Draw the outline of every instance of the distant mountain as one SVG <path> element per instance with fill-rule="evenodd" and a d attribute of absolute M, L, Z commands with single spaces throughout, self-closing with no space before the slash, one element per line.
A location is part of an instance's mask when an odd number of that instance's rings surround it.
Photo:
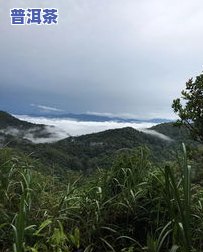
<path fill-rule="evenodd" d="M 60 112 L 54 113 L 38 113 L 27 114 L 30 116 L 35 117 L 43 116 L 47 118 L 67 118 L 80 121 L 87 121 L 102 122 L 109 121 L 126 122 L 133 123 L 131 122 L 138 123 L 148 122 L 155 123 L 162 123 L 171 122 L 172 120 L 162 118 L 148 119 L 143 119 L 127 118 L 115 117 L 89 114 L 83 114 L 65 113 L 58 113 Z"/>
<path fill-rule="evenodd" d="M 149 134 L 139 131 L 130 127 L 125 128 L 108 130 L 102 132 L 75 137 L 70 137 L 52 144 L 53 148 L 61 151 L 61 153 L 66 153 L 70 155 L 73 161 L 71 169 L 82 160 L 86 160 L 91 163 L 88 165 L 86 164 L 90 169 L 92 165 L 99 166 L 109 166 L 114 155 L 120 151 L 128 149 L 129 150 L 136 148 L 140 146 L 147 146 L 151 150 L 155 160 L 159 162 L 162 160 L 172 158 L 171 151 L 175 150 L 178 145 L 180 145 L 180 141 L 175 141 L 169 138 L 171 140 L 165 140 L 157 135 Z M 80 166 L 82 167 L 82 163 Z"/>
<path fill-rule="evenodd" d="M 27 143 L 29 139 L 42 138 L 48 138 L 52 137 L 52 135 L 48 130 L 46 125 L 40 124 L 36 124 L 28 122 L 18 119 L 15 117 L 6 112 L 2 111 L 0 111 L 0 145 L 6 144 L 8 142 L 15 142 L 24 141 Z"/>
<path fill-rule="evenodd" d="M 28 153 L 33 153 L 32 156 L 36 159 L 41 161 L 47 167 L 55 167 L 56 174 L 60 173 L 68 169 L 85 171 L 85 172 L 94 170 L 98 167 L 103 168 L 111 167 L 113 161 L 118 154 L 123 152 L 130 151 L 141 146 L 146 146 L 150 151 L 152 160 L 160 164 L 162 161 L 169 160 L 173 160 L 176 155 L 176 151 L 181 149 L 181 145 L 182 139 L 176 140 L 165 140 L 156 135 L 144 133 L 129 127 L 126 128 L 109 130 L 97 133 L 74 137 L 70 137 L 51 144 L 41 144 L 29 146 L 19 146 L 22 150 Z"/>
<path fill-rule="evenodd" d="M 14 127 L 20 129 L 28 129 L 35 126 L 37 125 L 24 121 L 20 120 L 6 112 L 2 111 L 0 111 L 0 129 L 4 129 L 8 127 Z"/>
<path fill-rule="evenodd" d="M 152 130 L 156 130 L 155 131 L 168 136 L 169 137 L 177 141 L 192 141 L 190 137 L 190 133 L 188 129 L 187 128 L 182 126 L 180 127 L 174 126 L 174 124 L 172 123 L 162 123 L 155 126 L 151 127 Z"/>
<path fill-rule="evenodd" d="M 46 130 L 46 126 L 29 123 L 18 119 L 5 112 L 0 112 L 0 144 L 5 143 L 14 150 L 29 155 L 32 153 L 32 158 L 44 165 L 38 167 L 44 167 L 44 172 L 53 171 L 53 166 L 55 174 L 60 175 L 70 169 L 74 170 L 91 171 L 97 167 L 104 168 L 110 167 L 117 154 L 127 150 L 130 151 L 140 146 L 146 146 L 151 152 L 152 158 L 155 162 L 159 162 L 166 160 L 170 160 L 174 158 L 174 153 L 181 148 L 181 141 L 189 141 L 188 132 L 184 129 L 175 128 L 172 123 L 164 123 L 153 127 L 146 132 L 142 132 L 129 127 L 119 129 L 107 130 L 102 132 L 74 137 L 70 137 L 51 144 L 34 144 L 31 142 L 26 140 L 26 135 L 32 133 L 32 137 L 50 137 L 49 133 Z"/>

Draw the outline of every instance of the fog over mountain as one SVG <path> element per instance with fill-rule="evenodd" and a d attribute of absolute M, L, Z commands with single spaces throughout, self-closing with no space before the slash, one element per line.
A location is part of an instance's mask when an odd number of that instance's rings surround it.
<path fill-rule="evenodd" d="M 69 136 L 69 134 L 65 131 L 56 127 L 52 126 L 45 126 L 43 129 L 36 127 L 29 129 L 20 129 L 13 127 L 9 127 L 0 130 L 0 133 L 7 135 L 10 135 L 19 138 L 25 139 L 37 144 L 40 143 L 50 143 L 55 142 L 59 140 L 63 139 Z"/>
<path fill-rule="evenodd" d="M 122 128 L 127 127 L 131 127 L 147 134 L 149 134 L 167 141 L 170 141 L 171 139 L 163 134 L 158 133 L 154 130 L 146 129 L 156 125 L 158 123 L 144 122 L 137 123 L 133 122 L 128 122 L 106 121 L 80 121 L 64 118 L 63 119 L 59 118 L 34 117 L 33 117 L 22 115 L 18 115 L 17 117 L 22 120 L 24 120 L 33 123 L 48 125 L 45 130 L 50 133 L 50 138 L 35 138 L 29 130 L 24 137 L 29 140 L 35 143 L 46 142 L 51 142 L 65 138 L 69 136 L 76 136 L 93 133 L 104 131 L 110 129 Z"/>

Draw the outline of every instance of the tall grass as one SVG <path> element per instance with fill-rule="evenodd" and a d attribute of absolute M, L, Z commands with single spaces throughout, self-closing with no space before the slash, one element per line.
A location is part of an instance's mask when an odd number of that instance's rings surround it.
<path fill-rule="evenodd" d="M 13 248 L 14 252 L 23 252 L 25 247 L 25 232 L 34 226 L 26 226 L 26 224 L 28 216 L 31 206 L 31 190 L 30 186 L 31 180 L 31 175 L 30 170 L 26 169 L 22 174 L 21 172 L 22 181 L 20 181 L 21 188 L 22 192 L 21 191 L 19 210 L 16 214 L 13 220 L 11 225 L 13 229 L 14 233 L 14 237 L 15 243 L 14 241 Z"/>
<path fill-rule="evenodd" d="M 166 199 L 170 216 L 173 223 L 174 229 L 174 235 L 177 237 L 174 237 L 175 241 L 182 245 L 185 252 L 191 251 L 192 247 L 191 246 L 191 180 L 190 176 L 191 174 L 190 170 L 191 168 L 187 162 L 187 157 L 185 145 L 183 143 L 183 160 L 182 175 L 179 181 L 177 181 L 176 176 L 174 172 L 171 167 L 167 166 L 165 168 L 165 173 L 164 171 L 165 179 L 165 185 Z M 178 234 L 175 234 L 175 230 L 176 232 Z M 179 238 L 179 234 L 181 234 Z"/>
<path fill-rule="evenodd" d="M 89 177 L 82 177 L 73 175 L 74 180 L 69 179 L 69 183 L 65 184 L 60 183 L 57 178 L 47 177 L 34 172 L 30 173 L 30 169 L 25 169 L 21 162 L 16 165 L 8 160 L 4 160 L 0 172 L 4 171 L 4 178 L 0 178 L 0 191 L 4 196 L 0 206 L 0 210 L 6 214 L 7 198 L 9 199 L 9 205 L 8 218 L 1 218 L 0 229 L 0 251 L 8 249 L 17 252 L 29 251 L 34 252 L 95 252 L 115 251 L 130 252 L 142 251 L 155 252 L 178 251 L 182 252 L 197 251 L 202 251 L 203 238 L 203 191 L 201 186 L 195 187 L 191 185 L 190 175 L 191 171 L 187 161 L 186 147 L 183 144 L 182 169 L 180 174 L 174 164 L 167 165 L 163 170 L 156 167 L 150 162 L 148 152 L 144 147 L 128 153 L 120 153 L 110 170 L 99 170 Z M 6 237 L 1 230 L 6 231 Z M 8 243 L 13 243 L 13 249 Z M 6 246 L 1 245 L 6 242 Z"/>

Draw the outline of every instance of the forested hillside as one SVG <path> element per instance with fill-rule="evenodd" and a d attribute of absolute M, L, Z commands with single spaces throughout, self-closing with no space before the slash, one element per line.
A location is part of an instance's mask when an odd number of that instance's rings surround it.
<path fill-rule="evenodd" d="M 176 152 L 180 149 L 180 145 L 183 140 L 189 142 L 188 137 L 188 133 L 184 128 L 180 129 L 174 127 L 172 123 L 164 123 L 151 128 L 158 132 L 159 132 L 170 138 L 169 140 L 162 139 L 156 135 L 145 133 L 129 127 L 120 129 L 108 130 L 103 132 L 85 135 L 77 137 L 69 137 L 63 140 L 54 143 L 38 144 L 34 144 L 26 139 L 24 133 L 27 130 L 34 130 L 35 136 L 39 138 L 42 137 L 49 137 L 49 133 L 46 132 L 44 125 L 36 125 L 22 121 L 4 112 L 0 112 L 1 118 L 0 123 L 2 138 L 1 145 L 5 144 L 7 147 L 11 147 L 15 151 L 24 153 L 47 167 L 46 171 L 49 171 L 50 167 L 53 172 L 53 169 L 56 175 L 63 171 L 65 172 L 70 169 L 79 171 L 90 172 L 98 168 L 107 168 L 112 165 L 114 158 L 120 153 L 127 150 L 129 151 L 140 146 L 146 146 L 151 151 L 151 159 L 156 162 L 162 162 L 166 160 L 172 160 L 177 153 Z M 15 131 L 10 134 L 8 129 L 12 129 L 10 128 L 17 130 L 15 135 Z"/>
<path fill-rule="evenodd" d="M 0 154 L 0 251 L 5 252 L 9 251 L 18 252 L 107 252 L 111 251 L 126 252 L 146 251 L 150 252 L 181 251 L 179 252 L 203 251 L 203 217 L 202 158 L 201 148 L 190 139 L 187 131 L 183 128 L 179 129 L 170 124 L 160 124 L 151 129 L 150 134 L 138 131 L 132 128 L 109 130 L 103 132 L 76 137 L 72 137 L 50 144 L 35 144 L 25 139 L 23 134 L 11 135 L 5 132 L 11 122 L 12 127 L 17 129 L 22 128 L 30 129 L 34 125 L 20 121 L 3 112 L 0 122 L 2 131 Z M 171 140 L 166 140 L 153 134 L 153 129 L 168 136 Z M 180 144 L 183 140 L 187 146 Z"/>

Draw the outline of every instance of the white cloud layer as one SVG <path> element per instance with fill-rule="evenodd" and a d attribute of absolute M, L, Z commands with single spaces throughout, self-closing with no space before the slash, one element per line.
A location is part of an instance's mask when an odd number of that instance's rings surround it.
<path fill-rule="evenodd" d="M 99 122 L 83 121 L 79 121 L 68 119 L 63 119 L 53 118 L 51 119 L 43 117 L 32 117 L 25 115 L 19 115 L 18 118 L 32 123 L 42 124 L 47 125 L 46 129 L 50 134 L 49 138 L 35 138 L 32 131 L 27 132 L 23 137 L 35 143 L 54 142 L 65 138 L 69 136 L 78 136 L 80 135 L 94 133 L 106 130 L 127 127 L 131 127 L 135 129 L 139 130 L 147 134 L 153 135 L 153 136 L 161 138 L 163 140 L 170 141 L 172 140 L 168 137 L 153 130 L 146 129 L 156 125 L 155 123 L 128 123 L 111 121 L 109 122 Z"/>
<path fill-rule="evenodd" d="M 41 110 L 39 111 L 46 112 L 60 112 L 64 111 L 64 110 L 53 107 L 42 105 L 35 104 L 31 104 L 29 105 L 37 108 Z"/>
<path fill-rule="evenodd" d="M 172 141 L 174 140 L 169 137 L 165 135 L 154 130 L 146 129 L 141 129 L 141 131 L 147 134 L 149 134 L 159 138 L 166 141 Z"/>
<path fill-rule="evenodd" d="M 68 134 L 72 136 L 78 136 L 80 135 L 94 133 L 110 129 L 120 128 L 127 127 L 132 127 L 136 129 L 148 128 L 153 126 L 157 124 L 153 123 L 128 123 L 112 121 L 104 122 L 79 121 L 68 119 L 49 118 L 41 117 L 32 117 L 24 115 L 16 115 L 19 119 L 34 123 L 41 124 L 43 124 L 56 127 L 54 130 L 57 132 L 61 131 L 65 132 L 62 134 L 61 132 L 61 137 L 66 134 L 67 137 L 67 133 Z"/>
<path fill-rule="evenodd" d="M 37 144 L 40 143 L 48 143 L 55 142 L 61 139 L 63 139 L 69 136 L 66 132 L 61 129 L 51 126 L 44 126 L 46 127 L 42 129 L 42 128 L 37 126 L 29 129 L 20 129 L 13 127 L 9 127 L 0 130 L 0 133 L 2 133 L 6 135 L 9 135 L 17 137 L 24 139 L 26 139 L 32 142 Z M 0 137 L 0 146 L 4 141 L 4 137 Z M 39 129 L 40 131 L 40 135 L 43 137 L 39 137 Z"/>

